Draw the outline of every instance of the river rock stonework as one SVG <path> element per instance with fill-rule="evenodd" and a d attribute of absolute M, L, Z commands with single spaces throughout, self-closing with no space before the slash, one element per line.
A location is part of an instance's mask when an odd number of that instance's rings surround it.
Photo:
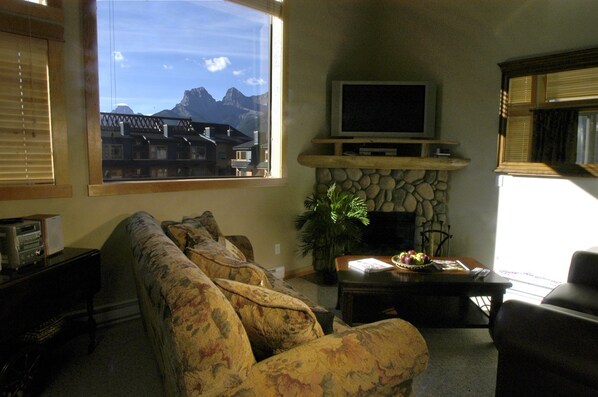
<path fill-rule="evenodd" d="M 424 170 L 354 169 L 332 168 L 317 168 L 316 173 L 317 193 L 324 193 L 334 182 L 341 190 L 353 192 L 366 201 L 368 211 L 397 212 L 415 212 L 416 216 L 415 225 L 418 230 L 425 224 L 439 225 L 447 224 L 448 218 L 447 209 L 448 171 Z"/>

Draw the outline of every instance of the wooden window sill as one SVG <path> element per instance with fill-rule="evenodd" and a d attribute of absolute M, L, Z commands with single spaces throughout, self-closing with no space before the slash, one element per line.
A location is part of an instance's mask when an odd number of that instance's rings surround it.
<path fill-rule="evenodd" d="M 72 185 L 39 185 L 18 185 L 4 186 L 0 185 L 0 200 L 15 200 L 36 199 L 59 198 L 67 198 L 72 197 Z"/>
<path fill-rule="evenodd" d="M 494 171 L 498 173 L 504 173 L 514 175 L 542 176 L 565 177 L 598 177 L 598 164 L 564 164 L 552 165 L 541 163 L 501 163 Z"/>
<path fill-rule="evenodd" d="M 246 178 L 221 178 L 194 180 L 149 180 L 139 181 L 111 182 L 100 184 L 94 184 L 88 185 L 88 192 L 89 196 L 99 196 L 152 193 L 169 192 L 185 191 L 222 188 L 241 188 L 286 186 L 287 182 L 287 178 L 278 178 L 248 177 Z"/>

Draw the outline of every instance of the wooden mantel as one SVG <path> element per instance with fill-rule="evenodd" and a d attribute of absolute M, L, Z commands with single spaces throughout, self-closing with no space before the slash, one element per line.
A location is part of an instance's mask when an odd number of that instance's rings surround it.
<path fill-rule="evenodd" d="M 318 144 L 334 144 L 334 155 L 301 153 L 297 160 L 301 165 L 316 168 L 348 168 L 371 169 L 404 169 L 427 170 L 456 170 L 466 167 L 471 160 L 449 156 L 434 157 L 429 154 L 432 146 L 459 145 L 457 141 L 426 139 L 384 138 L 351 138 L 347 139 L 327 138 L 314 138 L 311 143 Z M 373 144 L 420 145 L 420 157 L 386 156 L 345 155 L 343 149 L 344 144 Z"/>

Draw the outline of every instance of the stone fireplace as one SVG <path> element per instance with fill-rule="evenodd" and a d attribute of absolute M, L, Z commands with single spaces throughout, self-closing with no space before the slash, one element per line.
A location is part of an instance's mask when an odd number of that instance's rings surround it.
<path fill-rule="evenodd" d="M 352 192 L 364 199 L 370 212 L 401 212 L 414 213 L 415 244 L 414 248 L 418 248 L 422 245 L 419 233 L 423 226 L 439 228 L 448 222 L 447 203 L 448 181 L 449 172 L 445 170 L 407 170 L 385 169 L 333 168 L 316 168 L 316 193 L 324 193 L 333 182 L 342 190 Z"/>

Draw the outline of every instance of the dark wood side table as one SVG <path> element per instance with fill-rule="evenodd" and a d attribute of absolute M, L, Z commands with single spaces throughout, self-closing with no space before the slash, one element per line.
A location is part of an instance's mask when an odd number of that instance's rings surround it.
<path fill-rule="evenodd" d="M 16 271 L 1 271 L 0 276 L 0 350 L 2 362 L 1 376 L 11 372 L 11 360 L 15 361 L 14 366 L 25 367 L 23 360 L 31 361 L 30 365 L 35 365 L 36 358 L 27 356 L 28 350 L 24 348 L 22 355 L 14 351 L 18 341 L 18 337 L 47 321 L 60 315 L 82 303 L 86 303 L 88 316 L 85 327 L 90 337 L 88 352 L 92 352 L 96 344 L 95 337 L 96 323 L 93 317 L 93 297 L 101 288 L 100 265 L 100 252 L 96 249 L 74 248 L 66 247 L 63 251 L 35 264 L 23 267 Z M 17 374 L 13 368 L 11 377 L 22 375 L 23 379 L 16 379 L 11 392 L 20 391 L 19 387 L 27 390 L 26 378 L 33 375 L 29 373 Z M 17 368 L 30 373 L 35 368 Z M 2 390 L 9 385 L 3 384 Z M 1 379 L 6 383 L 7 379 Z"/>
<path fill-rule="evenodd" d="M 421 272 L 399 269 L 375 273 L 364 273 L 348 268 L 348 262 L 365 256 L 344 256 L 336 258 L 336 266 L 338 273 L 338 294 L 343 320 L 349 324 L 356 322 L 367 322 L 376 320 L 373 305 L 381 300 L 394 306 L 395 315 L 411 322 L 416 326 L 433 327 L 489 327 L 491 334 L 495 317 L 502 303 L 505 291 L 513 285 L 509 281 L 493 272 L 485 278 L 476 280 L 465 271 Z M 471 301 L 469 297 L 490 297 L 490 306 L 487 314 Z M 483 264 L 469 257 L 438 258 L 441 259 L 458 259 L 470 269 L 477 267 L 486 268 Z M 391 256 L 375 256 L 381 260 L 391 264 Z M 361 307 L 357 304 L 363 301 Z"/>

